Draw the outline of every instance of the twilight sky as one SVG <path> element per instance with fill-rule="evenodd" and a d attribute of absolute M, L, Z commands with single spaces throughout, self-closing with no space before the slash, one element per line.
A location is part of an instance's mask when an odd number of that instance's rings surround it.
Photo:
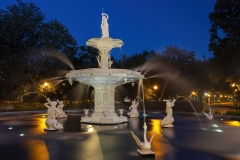
<path fill-rule="evenodd" d="M 111 56 L 118 58 L 120 58 L 121 53 L 129 55 L 135 53 L 141 53 L 145 50 L 149 51 L 153 50 L 159 53 L 159 52 L 163 51 L 166 45 L 173 45 L 186 50 L 196 52 L 196 58 L 201 59 L 203 54 L 207 58 L 213 57 L 212 53 L 208 52 L 210 22 L 208 16 L 210 12 L 214 11 L 214 5 L 217 0 L 21 0 L 24 2 L 31 2 L 40 8 L 46 19 L 48 21 L 56 19 L 68 28 L 73 37 L 77 40 L 78 45 L 86 45 L 86 41 L 91 38 L 101 38 L 101 27 L 100 29 L 102 8 L 109 16 L 108 20 L 110 37 L 112 38 L 121 39 L 124 43 L 121 49 L 113 49 Z M 1 0 L 0 9 L 6 10 L 6 7 L 13 4 L 17 4 L 17 0 Z"/>

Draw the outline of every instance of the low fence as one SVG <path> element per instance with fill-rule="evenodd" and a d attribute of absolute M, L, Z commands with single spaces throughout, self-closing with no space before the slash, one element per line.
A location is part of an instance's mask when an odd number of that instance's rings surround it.
<path fill-rule="evenodd" d="M 4 104 L 0 104 L 0 111 L 24 111 L 39 110 L 46 110 L 46 107 L 41 103 L 16 103 L 18 104 L 8 105 Z"/>
<path fill-rule="evenodd" d="M 10 110 L 14 109 L 14 106 L 10 105 L 2 105 L 1 107 L 0 105 L 0 110 Z"/>
<path fill-rule="evenodd" d="M 210 107 L 211 109 L 211 113 L 214 114 L 226 114 L 228 112 L 239 110 L 240 110 L 240 108 L 239 107 L 227 106 L 212 106 Z M 209 111 L 209 106 L 205 106 L 203 109 L 203 113 L 204 111 L 208 113 Z"/>
<path fill-rule="evenodd" d="M 18 102 L 12 103 L 10 101 L 6 102 L 0 103 L 0 112 L 13 111 L 26 111 L 43 110 L 47 110 L 46 106 L 44 106 L 44 103 L 40 103 L 36 102 L 32 103 L 28 103 Z M 82 107 L 82 109 L 88 107 L 85 105 L 80 106 L 72 105 L 74 106 L 67 105 L 64 103 L 65 106 L 64 107 L 65 110 L 77 109 L 81 109 Z"/>
<path fill-rule="evenodd" d="M 184 102 L 175 102 L 174 104 L 173 111 L 191 112 L 195 112 L 196 109 L 196 112 L 201 113 L 203 110 L 203 103 L 201 102 L 192 102 L 190 103 L 186 101 L 182 101 Z M 166 102 L 154 101 L 146 101 L 145 104 L 145 110 L 156 111 L 162 111 L 166 110 Z M 124 109 L 128 110 L 131 105 L 131 103 L 118 103 L 120 104 L 116 104 L 115 107 L 117 109 Z M 138 106 L 138 110 L 143 110 L 143 104 L 141 101 Z"/>
<path fill-rule="evenodd" d="M 41 110 L 45 110 L 47 109 L 44 105 L 43 103 L 13 103 L 15 104 L 9 103 L 0 103 L 0 112 L 7 111 L 26 111 Z M 185 112 L 194 112 L 203 113 L 204 111 L 209 112 L 209 106 L 204 106 L 204 104 L 200 102 L 192 102 L 190 103 L 186 101 L 177 101 L 172 109 L 174 110 L 172 111 Z M 149 111 L 165 111 L 166 107 L 166 102 L 154 101 L 146 101 L 145 104 L 145 109 Z M 239 110 L 240 112 L 240 107 L 226 106 L 211 106 L 212 114 L 224 114 L 230 111 L 234 111 Z M 85 108 L 89 109 L 93 108 L 94 109 L 91 104 L 84 104 L 82 105 L 71 105 L 73 106 L 68 105 L 64 106 L 64 110 L 78 110 L 85 109 Z M 122 109 L 129 110 L 130 105 L 131 107 L 131 102 L 125 102 L 123 103 L 116 103 L 115 106 L 115 110 Z M 138 110 L 143 110 L 143 104 L 141 101 L 138 106 Z"/>

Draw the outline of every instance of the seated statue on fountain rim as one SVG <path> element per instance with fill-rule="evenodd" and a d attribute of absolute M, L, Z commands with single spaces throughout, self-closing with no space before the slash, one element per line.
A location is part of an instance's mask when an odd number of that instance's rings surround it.
<path fill-rule="evenodd" d="M 47 130 L 52 130 L 52 131 L 56 130 L 63 129 L 62 123 L 61 125 L 56 119 L 56 115 L 60 113 L 59 112 L 57 108 L 56 109 L 57 102 L 55 101 L 50 101 L 50 100 L 48 97 L 47 100 L 48 102 L 44 104 L 48 109 L 47 114 L 47 118 L 45 122 L 45 125 L 48 127 L 44 129 Z"/>
<path fill-rule="evenodd" d="M 174 119 L 172 115 L 172 108 L 174 105 L 174 101 L 175 103 L 176 99 L 173 99 L 173 101 L 169 101 L 169 99 L 166 103 L 166 110 L 167 116 L 165 117 L 164 118 L 161 122 L 162 127 L 172 127 L 175 126 L 171 124 L 174 122 Z"/>
<path fill-rule="evenodd" d="M 58 110 L 56 118 L 67 118 L 67 114 L 66 116 L 65 112 L 63 112 L 63 108 L 64 106 L 63 101 L 61 101 L 57 100 L 58 105 L 57 110 Z"/>
<path fill-rule="evenodd" d="M 137 109 L 137 107 L 139 103 L 137 102 L 134 101 L 136 100 L 132 101 L 132 104 L 129 108 L 130 112 L 128 114 L 129 117 L 139 117 L 139 113 Z"/>

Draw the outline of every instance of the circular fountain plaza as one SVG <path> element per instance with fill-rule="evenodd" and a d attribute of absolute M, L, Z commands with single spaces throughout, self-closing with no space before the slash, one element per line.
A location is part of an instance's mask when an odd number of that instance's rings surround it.
<path fill-rule="evenodd" d="M 98 59 L 99 68 L 94 68 L 70 71 L 66 76 L 70 84 L 77 82 L 92 86 L 94 89 L 94 112 L 88 116 L 88 110 L 82 111 L 61 111 L 60 119 L 56 119 L 56 105 L 64 105 L 59 101 L 52 102 L 48 97 L 46 104 L 46 111 L 24 112 L 4 112 L 0 113 L 0 159 L 5 160 L 135 160 L 143 159 L 170 160 L 235 160 L 240 159 L 240 139 L 239 141 L 240 126 L 239 121 L 226 119 L 222 117 L 215 118 L 211 120 L 206 118 L 203 113 L 198 113 L 199 115 L 188 113 L 175 114 L 171 107 L 173 102 L 169 102 L 169 106 L 166 117 L 165 111 L 159 112 L 140 112 L 135 111 L 135 117 L 127 116 L 126 112 L 119 114 L 115 111 L 114 100 L 115 87 L 127 83 L 138 81 L 145 78 L 140 72 L 124 69 L 111 69 L 110 51 L 112 48 L 121 47 L 124 43 L 119 39 L 114 39 L 109 37 L 108 26 L 107 20 L 109 15 L 102 13 L 102 38 L 93 38 L 87 41 L 87 45 L 98 49 L 99 53 Z M 150 147 L 151 154 L 141 154 L 148 153 Z M 145 106 L 146 110 L 149 106 Z M 170 127 L 165 128 L 161 126 Z"/>
<path fill-rule="evenodd" d="M 240 154 L 239 150 L 240 146 L 239 140 L 240 126 L 239 121 L 226 119 L 224 117 L 220 117 L 209 120 L 201 114 L 200 119 L 204 128 L 202 130 L 197 117 L 192 114 L 173 114 L 175 120 L 173 128 L 162 128 L 160 124 L 162 119 L 166 116 L 165 112 L 158 114 L 147 112 L 146 123 L 148 127 L 147 132 L 147 137 L 150 138 L 154 131 L 156 132 L 152 142 L 152 146 L 151 150 L 155 152 L 155 157 L 151 156 L 142 156 L 137 151 L 138 147 L 130 132 L 133 131 L 142 141 L 143 137 L 143 119 L 141 111 L 139 118 L 129 118 L 128 123 L 124 123 L 111 125 L 103 125 L 80 123 L 80 119 L 85 116 L 84 111 L 65 111 L 69 118 L 58 119 L 59 123 L 63 124 L 64 130 L 56 131 L 44 131 L 46 116 L 46 112 L 42 111 L 42 113 L 35 114 L 13 113 L 1 113 L 0 118 L 0 151 L 1 159 L 6 160 L 13 160 L 17 159 L 26 160 L 80 160 L 84 159 L 91 160 L 137 160 L 141 159 L 158 160 L 235 160 L 240 159 Z"/>

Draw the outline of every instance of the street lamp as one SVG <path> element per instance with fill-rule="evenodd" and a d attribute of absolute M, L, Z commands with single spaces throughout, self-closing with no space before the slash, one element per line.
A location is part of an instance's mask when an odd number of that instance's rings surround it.
<path fill-rule="evenodd" d="M 154 91 L 155 89 L 156 97 L 158 97 L 156 90 L 159 88 L 157 87 L 159 86 L 155 85 L 153 87 Z"/>
<path fill-rule="evenodd" d="M 194 90 L 192 93 L 193 101 L 195 101 L 196 92 L 195 94 Z"/>
<path fill-rule="evenodd" d="M 233 99 L 232 97 L 233 102 L 233 106 L 235 106 L 234 102 L 235 90 L 236 89 L 234 89 L 236 85 L 235 86 L 235 82 L 234 84 L 233 82 L 231 86 L 233 87 Z"/>
<path fill-rule="evenodd" d="M 158 89 L 158 86 L 154 85 L 153 89 L 154 87 L 154 90 L 156 90 Z"/>
<path fill-rule="evenodd" d="M 44 89 L 44 94 L 46 97 L 46 92 L 47 88 L 49 85 L 49 83 L 45 82 L 44 81 L 44 86 L 43 91 Z"/>
<path fill-rule="evenodd" d="M 212 95 L 208 94 L 207 97 L 208 95 L 208 104 L 210 108 L 210 96 Z"/>

